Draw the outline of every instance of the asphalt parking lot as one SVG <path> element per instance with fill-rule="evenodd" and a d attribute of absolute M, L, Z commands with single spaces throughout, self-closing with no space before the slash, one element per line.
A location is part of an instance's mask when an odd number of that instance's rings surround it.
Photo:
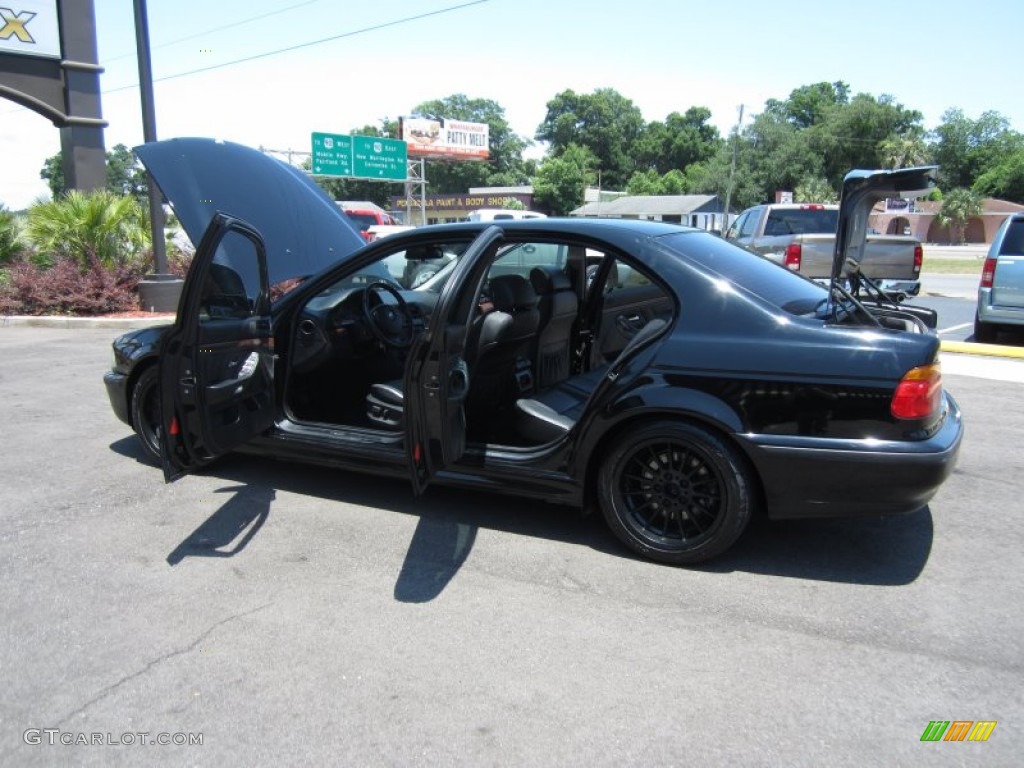
<path fill-rule="evenodd" d="M 417 502 L 400 482 L 235 456 L 170 485 L 141 456 L 129 431 L 111 414 L 101 380 L 116 330 L 0 328 L 0 441 L 0 576 L 3 620 L 0 631 L 0 764 L 5 765 L 764 765 L 1019 765 L 1024 732 L 1024 540 L 1020 520 L 1023 466 L 1020 362 L 950 358 L 945 383 L 963 407 L 967 431 L 957 471 L 929 506 L 909 516 L 876 520 L 754 524 L 732 552 L 703 568 L 675 569 L 631 558 L 597 519 L 567 509 L 440 488 Z M 921 742 L 933 720 L 996 721 L 988 742 Z M 202 744 L 150 744 L 161 736 Z"/>

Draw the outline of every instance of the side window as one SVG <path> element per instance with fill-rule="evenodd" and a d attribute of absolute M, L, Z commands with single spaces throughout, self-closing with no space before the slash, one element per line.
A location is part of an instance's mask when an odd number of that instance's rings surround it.
<path fill-rule="evenodd" d="M 744 226 L 746 221 L 750 218 L 750 212 L 748 211 L 740 214 L 740 215 L 729 227 L 726 232 L 726 239 L 731 240 L 736 239 L 739 235 L 740 229 Z"/>
<path fill-rule="evenodd" d="M 603 290 L 606 295 L 628 288 L 642 286 L 648 286 L 652 284 L 651 280 L 642 272 L 621 261 L 615 260 L 604 286 Z"/>
<path fill-rule="evenodd" d="M 739 229 L 739 237 L 752 237 L 759 219 L 760 210 L 753 210 L 748 212 L 745 219 Z"/>
<path fill-rule="evenodd" d="M 258 254 L 254 243 L 246 237 L 234 231 L 229 231 L 221 242 L 204 280 L 200 312 L 200 322 L 246 319 L 256 314 L 261 304 L 261 285 Z"/>
<path fill-rule="evenodd" d="M 563 268 L 566 262 L 567 246 L 563 244 L 538 242 L 528 242 L 511 244 L 504 246 L 490 268 L 489 277 L 495 277 L 500 275 L 517 274 L 528 279 L 533 268 L 538 266 Z"/>

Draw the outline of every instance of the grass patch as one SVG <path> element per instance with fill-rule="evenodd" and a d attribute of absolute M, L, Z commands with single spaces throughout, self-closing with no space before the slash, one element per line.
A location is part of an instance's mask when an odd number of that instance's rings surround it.
<path fill-rule="evenodd" d="M 949 258 L 929 258 L 925 256 L 922 272 L 926 273 L 939 274 L 956 274 L 980 276 L 985 259 Z"/>

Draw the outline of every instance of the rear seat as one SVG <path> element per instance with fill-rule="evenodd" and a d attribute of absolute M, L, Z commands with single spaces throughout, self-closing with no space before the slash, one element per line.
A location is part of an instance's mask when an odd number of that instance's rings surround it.
<path fill-rule="evenodd" d="M 515 404 L 517 413 L 516 424 L 522 438 L 539 443 L 551 442 L 565 435 L 575 423 L 591 395 L 606 375 L 638 347 L 659 334 L 667 324 L 664 319 L 657 318 L 649 321 L 635 335 L 612 363 L 569 378 L 533 397 L 518 399 Z"/>

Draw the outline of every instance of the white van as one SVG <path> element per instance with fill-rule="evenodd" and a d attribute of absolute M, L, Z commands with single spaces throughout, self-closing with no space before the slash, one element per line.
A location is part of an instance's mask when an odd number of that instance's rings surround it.
<path fill-rule="evenodd" d="M 477 209 L 468 214 L 468 221 L 485 221 L 516 220 L 538 218 L 546 218 L 545 214 L 537 212 L 525 210 L 501 209 Z"/>

